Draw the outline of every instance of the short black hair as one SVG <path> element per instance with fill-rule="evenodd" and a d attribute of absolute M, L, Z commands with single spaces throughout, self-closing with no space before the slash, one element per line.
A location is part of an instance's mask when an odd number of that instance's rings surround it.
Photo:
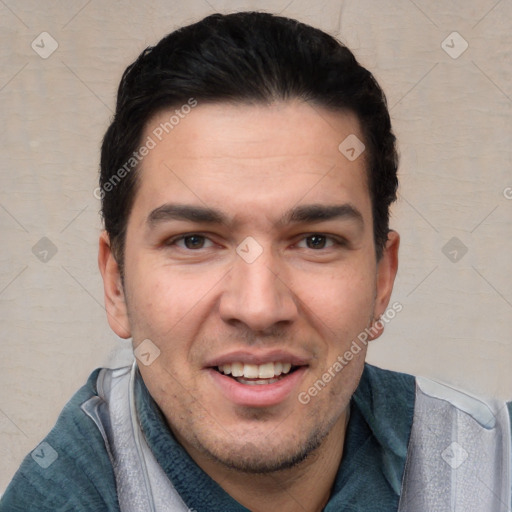
<path fill-rule="evenodd" d="M 398 158 L 385 95 L 371 73 L 358 63 L 354 55 L 345 45 L 321 30 L 288 18 L 262 12 L 240 12 L 231 14 L 213 14 L 196 23 L 181 28 L 169 34 L 153 47 L 148 47 L 124 72 L 119 86 L 115 115 L 104 137 L 101 150 L 100 194 L 102 202 L 102 215 L 114 255 L 123 273 L 126 227 L 136 192 L 140 154 L 136 154 L 142 143 L 143 132 L 149 120 L 162 110 L 195 102 L 218 102 L 268 104 L 279 100 L 300 99 L 334 111 L 349 111 L 356 114 L 362 129 L 366 151 L 368 181 L 372 207 L 376 253 L 380 257 L 387 240 L 389 229 L 389 206 L 396 199 Z"/>

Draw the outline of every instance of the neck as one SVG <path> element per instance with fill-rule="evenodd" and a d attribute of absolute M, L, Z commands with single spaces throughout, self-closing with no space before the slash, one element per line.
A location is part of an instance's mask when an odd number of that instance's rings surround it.
<path fill-rule="evenodd" d="M 253 512 L 268 512 L 268 510 L 278 510 L 282 512 L 295 512 L 299 510 L 306 512 L 320 512 L 328 502 L 338 469 L 342 459 L 344 442 L 348 417 L 348 408 L 334 426 L 317 450 L 309 455 L 307 459 L 292 468 L 267 474 L 244 473 L 226 467 L 218 462 L 206 458 L 193 450 L 187 450 L 196 463 L 234 499 Z"/>

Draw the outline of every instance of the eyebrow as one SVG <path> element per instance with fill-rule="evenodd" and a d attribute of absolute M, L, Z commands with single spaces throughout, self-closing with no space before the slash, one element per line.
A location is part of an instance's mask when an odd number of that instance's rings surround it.
<path fill-rule="evenodd" d="M 364 226 L 364 219 L 362 214 L 359 210 L 349 203 L 339 205 L 328 205 L 316 204 L 300 206 L 294 208 L 288 212 L 283 216 L 282 223 L 309 223 L 333 220 L 354 220 Z"/>
<path fill-rule="evenodd" d="M 212 224 L 219 224 L 228 225 L 229 221 L 227 216 L 219 210 L 208 207 L 167 203 L 155 209 L 147 216 L 147 224 L 152 227 L 164 222 L 175 220 Z M 318 204 L 306 205 L 295 207 L 284 214 L 279 222 L 282 225 L 293 223 L 310 223 L 341 219 L 354 220 L 364 226 L 364 221 L 363 216 L 360 211 L 351 204 L 346 203 L 339 205 L 326 205 Z"/>
<path fill-rule="evenodd" d="M 148 215 L 147 224 L 152 227 L 162 222 L 173 220 L 181 220 L 200 223 L 217 224 L 227 224 L 227 217 L 218 210 L 210 208 L 198 206 L 173 204 L 167 203 L 155 209 Z"/>

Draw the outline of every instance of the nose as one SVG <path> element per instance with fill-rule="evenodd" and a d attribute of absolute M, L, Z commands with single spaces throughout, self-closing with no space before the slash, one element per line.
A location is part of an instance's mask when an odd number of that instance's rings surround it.
<path fill-rule="evenodd" d="M 278 259 L 265 252 L 255 261 L 249 263 L 237 255 L 232 270 L 228 274 L 220 301 L 219 309 L 221 318 L 230 325 L 243 324 L 251 331 L 261 333 L 271 332 L 276 328 L 291 324 L 298 316 L 297 304 L 293 292 L 279 268 Z"/>

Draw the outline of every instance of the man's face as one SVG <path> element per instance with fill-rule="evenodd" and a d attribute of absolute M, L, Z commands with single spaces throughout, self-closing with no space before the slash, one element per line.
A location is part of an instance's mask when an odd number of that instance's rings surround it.
<path fill-rule="evenodd" d="M 341 142 L 352 133 L 364 140 L 357 120 L 353 115 L 330 112 L 301 102 L 288 102 L 267 106 L 212 104 L 199 105 L 159 142 L 151 132 L 162 122 L 168 121 L 174 110 L 159 113 L 148 125 L 142 140 L 150 136 L 158 142 L 142 162 L 139 185 L 127 226 L 124 287 L 115 312 L 109 307 L 112 328 L 122 336 L 132 335 L 135 347 L 148 338 L 161 352 L 151 365 L 138 364 L 150 393 L 163 412 L 175 436 L 196 459 L 204 457 L 241 470 L 266 471 L 291 466 L 344 424 L 347 407 L 361 375 L 366 351 L 364 347 L 307 405 L 298 400 L 300 393 L 308 390 L 349 348 L 354 338 L 385 310 L 395 274 L 397 242 L 376 262 L 370 197 L 365 170 L 365 154 L 351 162 L 337 149 Z M 126 308 L 127 320 L 118 312 Z"/>

